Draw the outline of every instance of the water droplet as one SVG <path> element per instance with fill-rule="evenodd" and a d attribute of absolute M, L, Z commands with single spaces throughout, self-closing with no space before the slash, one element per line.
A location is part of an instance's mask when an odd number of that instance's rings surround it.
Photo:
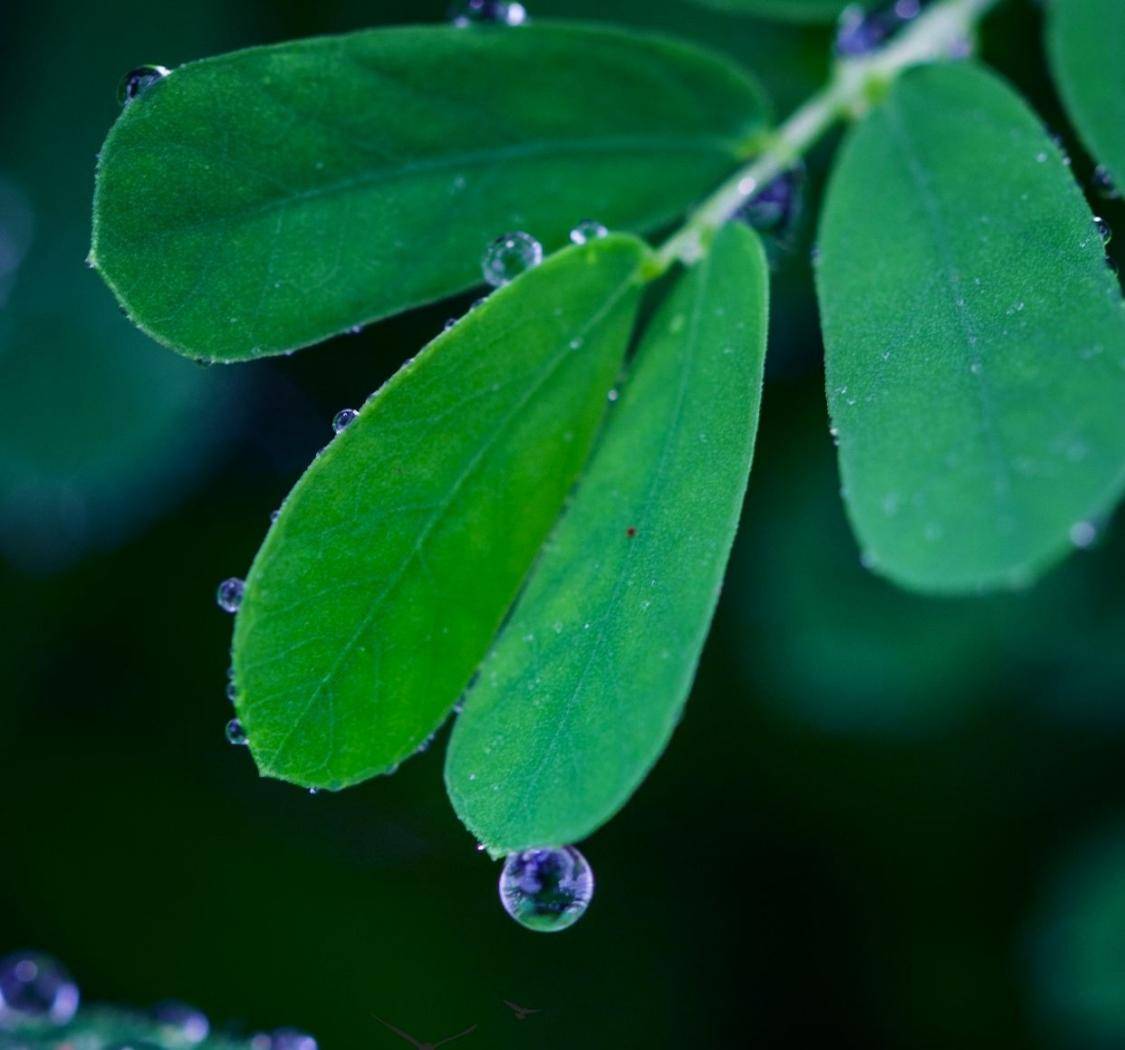
<path fill-rule="evenodd" d="M 449 17 L 454 26 L 461 28 L 482 24 L 493 24 L 516 26 L 526 23 L 527 19 L 526 8 L 519 2 L 501 2 L 501 0 L 458 0 L 450 9 Z"/>
<path fill-rule="evenodd" d="M 131 70 L 118 83 L 117 96 L 118 102 L 123 106 L 127 106 L 154 84 L 169 75 L 170 71 L 165 67 L 158 65 L 144 65 Z"/>
<path fill-rule="evenodd" d="M 210 1023 L 206 1015 L 196 1008 L 184 1003 L 173 1001 L 169 1001 L 157 1005 L 153 1010 L 153 1017 L 162 1029 L 162 1035 L 165 1039 L 190 1044 L 200 1043 L 207 1038 L 210 1030 Z"/>
<path fill-rule="evenodd" d="M 482 272 L 487 283 L 494 287 L 499 287 L 511 281 L 527 270 L 534 268 L 542 261 L 543 253 L 541 245 L 527 233 L 520 231 L 503 234 L 492 242 L 487 248 L 482 260 Z"/>
<path fill-rule="evenodd" d="M 1099 216 L 1094 216 L 1093 221 L 1103 244 L 1108 244 L 1112 238 L 1112 230 L 1107 221 Z"/>
<path fill-rule="evenodd" d="M 1096 193 L 1105 200 L 1119 200 L 1122 196 L 1107 168 L 1099 165 L 1095 170 L 1092 177 L 1092 184 Z"/>
<path fill-rule="evenodd" d="M 114 1042 L 105 1046 L 105 1050 L 165 1050 L 162 1045 L 145 1040 L 129 1039 L 129 1040 Z"/>
<path fill-rule="evenodd" d="M 77 1010 L 79 1002 L 79 989 L 67 972 L 57 961 L 41 953 L 25 952 L 9 955 L 0 961 L 0 1025 L 33 1021 L 46 1021 L 55 1025 L 65 1024 L 71 1020 Z"/>
<path fill-rule="evenodd" d="M 533 849 L 511 854 L 507 857 L 499 880 L 499 892 L 504 909 L 519 923 L 529 929 L 541 932 L 552 932 L 567 928 L 579 919 L 588 907 L 594 891 L 593 874 L 585 858 L 575 847 Z"/>
<path fill-rule="evenodd" d="M 227 682 L 226 691 L 226 696 L 232 703 L 238 698 L 238 689 L 235 681 L 231 680 Z"/>
<path fill-rule="evenodd" d="M 245 746 L 249 744 L 248 736 L 241 722 L 238 718 L 233 718 L 226 723 L 225 730 L 225 735 L 229 744 L 236 746 Z"/>
<path fill-rule="evenodd" d="M 1081 549 L 1089 548 L 1097 538 L 1097 530 L 1095 525 L 1088 521 L 1081 521 L 1074 524 L 1069 531 L 1069 539 L 1074 546 Z"/>
<path fill-rule="evenodd" d="M 579 245 L 585 244 L 591 241 L 606 237 L 608 233 L 608 229 L 598 221 L 591 219 L 585 219 L 578 223 L 570 232 L 569 237 L 572 243 Z"/>
<path fill-rule="evenodd" d="M 617 389 L 611 388 L 607 393 L 607 398 L 609 402 L 613 403 L 617 401 L 619 397 L 619 393 Z"/>
<path fill-rule="evenodd" d="M 983 364 L 979 361 L 973 361 L 970 366 L 970 371 L 975 375 L 980 375 L 983 370 Z"/>
<path fill-rule="evenodd" d="M 457 318 L 450 318 L 443 324 L 443 332 L 447 332 L 454 328 L 457 324 L 459 319 Z"/>
<path fill-rule="evenodd" d="M 805 171 L 803 164 L 798 164 L 780 175 L 749 197 L 735 213 L 735 218 L 761 232 L 783 240 L 792 232 L 802 211 L 804 193 Z"/>
<path fill-rule="evenodd" d="M 862 4 L 854 3 L 845 8 L 838 21 L 835 43 L 835 53 L 844 58 L 853 58 L 867 55 L 881 45 L 905 24 L 917 16 L 921 8 L 920 0 L 899 0 L 878 12 L 868 12 Z"/>
<path fill-rule="evenodd" d="M 311 787 L 307 789 L 310 796 L 315 796 L 319 794 L 320 790 L 318 787 Z"/>
<path fill-rule="evenodd" d="M 228 578 L 221 583 L 217 589 L 216 600 L 218 605 L 223 611 L 233 614 L 237 612 L 243 599 L 245 587 L 244 581 L 238 578 Z"/>
<path fill-rule="evenodd" d="M 338 434 L 348 427 L 358 416 L 357 410 L 349 408 L 345 408 L 336 413 L 332 421 L 332 428 L 334 433 Z"/>
<path fill-rule="evenodd" d="M 276 509 L 271 511 L 269 517 L 270 522 L 273 523 L 277 521 L 281 513 L 280 509 Z"/>
<path fill-rule="evenodd" d="M 292 1028 L 282 1028 L 274 1031 L 270 1037 L 269 1050 L 318 1050 L 318 1045 L 316 1039 L 308 1034 Z"/>

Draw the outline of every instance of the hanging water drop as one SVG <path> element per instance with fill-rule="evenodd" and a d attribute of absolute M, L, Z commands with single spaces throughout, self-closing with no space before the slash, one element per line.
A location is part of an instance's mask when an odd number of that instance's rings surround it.
<path fill-rule="evenodd" d="M 594 240 L 605 238 L 608 234 L 608 229 L 598 221 L 591 219 L 585 219 L 580 222 L 569 232 L 569 239 L 573 244 L 582 245 Z"/>
<path fill-rule="evenodd" d="M 27 952 L 9 955 L 0 961 L 0 1026 L 31 1021 L 45 1021 L 54 1025 L 64 1025 L 73 1018 L 79 1003 L 79 989 L 63 966 L 48 956 L 40 953 Z"/>
<path fill-rule="evenodd" d="M 118 84 L 117 95 L 118 102 L 123 106 L 127 106 L 155 83 L 169 75 L 170 71 L 166 67 L 158 65 L 143 65 L 127 72 Z"/>
<path fill-rule="evenodd" d="M 225 735 L 229 744 L 236 746 L 245 746 L 249 744 L 248 736 L 241 722 L 238 718 L 233 718 L 227 722 L 225 729 Z"/>
<path fill-rule="evenodd" d="M 161 1028 L 161 1034 L 164 1039 L 193 1045 L 205 1041 L 210 1030 L 210 1022 L 206 1015 L 196 1008 L 184 1003 L 173 1001 L 169 1001 L 157 1005 L 153 1010 L 153 1017 Z"/>
<path fill-rule="evenodd" d="M 1099 216 L 1093 216 L 1093 222 L 1101 239 L 1103 244 L 1108 244 L 1112 238 L 1112 230 L 1107 221 Z"/>
<path fill-rule="evenodd" d="M 332 428 L 335 434 L 339 434 L 351 424 L 358 417 L 358 411 L 350 408 L 345 408 L 336 413 L 332 421 Z"/>
<path fill-rule="evenodd" d="M 449 18 L 453 25 L 461 29 L 473 25 L 492 24 L 511 26 L 518 26 L 527 22 L 527 13 L 523 4 L 516 2 L 502 2 L 502 0 L 457 0 L 450 9 Z"/>
<path fill-rule="evenodd" d="M 524 272 L 535 267 L 542 261 L 543 253 L 542 246 L 530 235 L 520 230 L 502 235 L 492 242 L 486 250 L 482 260 L 482 272 L 487 283 L 494 287 L 499 287 L 511 281 Z"/>
<path fill-rule="evenodd" d="M 552 932 L 568 928 L 584 914 L 592 898 L 594 887 L 593 874 L 585 858 L 575 847 L 533 849 L 510 854 L 506 860 L 499 881 L 499 892 L 504 909 L 521 925 L 538 932 Z"/>
<path fill-rule="evenodd" d="M 244 593 L 245 586 L 244 581 L 238 578 L 228 578 L 221 583 L 217 589 L 216 600 L 218 605 L 223 611 L 233 614 L 237 612 L 240 606 Z"/>
<path fill-rule="evenodd" d="M 1095 170 L 1092 177 L 1092 184 L 1095 191 L 1101 198 L 1108 200 L 1119 200 L 1122 196 L 1113 179 L 1108 169 L 1104 166 L 1099 165 Z"/>

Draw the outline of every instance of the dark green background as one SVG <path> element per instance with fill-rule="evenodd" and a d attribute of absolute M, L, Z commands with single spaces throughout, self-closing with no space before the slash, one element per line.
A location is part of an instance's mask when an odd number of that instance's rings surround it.
<path fill-rule="evenodd" d="M 0 741 L 0 949 L 43 947 L 71 966 L 89 999 L 139 1004 L 178 995 L 245 1031 L 291 1023 L 316 1033 L 324 1050 L 405 1046 L 374 1019 L 376 1013 L 431 1041 L 477 1023 L 459 1047 L 797 1047 L 812 1039 L 836 1047 L 1113 1047 L 1125 1042 L 1125 532 L 1117 526 L 1026 594 L 975 601 L 929 601 L 897 592 L 861 569 L 843 518 L 823 402 L 821 355 L 806 265 L 815 200 L 794 248 L 778 253 L 773 341 L 758 455 L 734 565 L 688 712 L 665 758 L 626 810 L 583 847 L 599 878 L 596 900 L 582 924 L 557 938 L 525 933 L 500 911 L 493 866 L 456 822 L 440 785 L 444 738 L 398 773 L 333 797 L 258 780 L 246 754 L 222 742 L 229 621 L 212 604 L 216 581 L 245 571 L 273 509 L 327 435 L 333 412 L 361 400 L 465 303 L 413 313 L 293 358 L 230 369 L 199 369 L 134 335 L 84 261 L 95 152 L 114 115 L 117 77 L 139 62 L 176 63 L 240 46 L 442 13 L 442 4 L 314 3 L 19 0 L 0 15 L 0 176 L 28 197 L 36 236 L 0 316 L 0 666 L 5 700 Z M 753 62 L 784 111 L 824 76 L 828 36 L 697 11 L 675 2 L 532 2 L 532 14 L 606 12 L 696 33 Z M 1092 167 L 1066 130 L 1041 61 L 1038 7 L 1012 2 L 990 24 L 985 51 L 1068 137 L 1081 179 Z M 518 1023 L 500 999 L 545 1009 Z M 818 195 L 824 150 L 814 158 L 810 197 Z M 1097 206 L 1120 227 L 1125 208 Z"/>

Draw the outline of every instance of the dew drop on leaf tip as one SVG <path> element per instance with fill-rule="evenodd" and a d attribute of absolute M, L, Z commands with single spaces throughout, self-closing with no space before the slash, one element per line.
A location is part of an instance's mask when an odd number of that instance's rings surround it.
<path fill-rule="evenodd" d="M 339 434 L 351 424 L 358 417 L 358 411 L 351 408 L 345 408 L 336 413 L 332 421 L 332 428 L 335 434 Z"/>
<path fill-rule="evenodd" d="M 12 1024 L 34 1022 L 62 1025 L 70 1021 L 78 1009 L 80 995 L 78 987 L 64 968 L 52 958 L 41 953 L 19 952 L 0 959 L 0 1027 Z"/>
<path fill-rule="evenodd" d="M 238 718 L 233 718 L 226 723 L 225 730 L 225 736 L 228 743 L 234 746 L 246 746 L 248 743 L 248 736 L 241 722 Z"/>
<path fill-rule="evenodd" d="M 523 926 L 536 932 L 552 932 L 568 928 L 584 914 L 593 896 L 594 880 L 592 871 L 584 856 L 573 846 L 530 849 L 510 854 L 505 861 L 499 880 L 499 892 L 502 904 L 510 916 Z"/>
<path fill-rule="evenodd" d="M 449 19 L 455 27 L 464 28 L 476 25 L 495 25 L 518 26 L 527 23 L 527 11 L 523 4 L 516 2 L 504 2 L 504 0 L 458 0 L 449 9 Z"/>
<path fill-rule="evenodd" d="M 125 107 L 135 100 L 155 83 L 169 75 L 170 71 L 166 67 L 158 65 L 142 65 L 131 70 L 123 76 L 118 85 L 117 95 L 118 103 Z"/>
<path fill-rule="evenodd" d="M 493 287 L 500 287 L 510 282 L 524 272 L 535 267 L 543 260 L 543 250 L 541 244 L 527 232 L 515 231 L 503 235 L 495 239 L 487 248 L 482 259 L 482 273 L 487 283 Z"/>
<path fill-rule="evenodd" d="M 605 238 L 608 234 L 608 228 L 596 220 L 590 219 L 585 219 L 576 224 L 569 234 L 570 241 L 576 245 L 582 245 L 594 240 Z"/>
<path fill-rule="evenodd" d="M 231 577 L 221 582 L 217 590 L 216 599 L 219 608 L 228 613 L 233 614 L 237 612 L 241 604 L 244 595 L 245 585 L 243 579 Z"/>

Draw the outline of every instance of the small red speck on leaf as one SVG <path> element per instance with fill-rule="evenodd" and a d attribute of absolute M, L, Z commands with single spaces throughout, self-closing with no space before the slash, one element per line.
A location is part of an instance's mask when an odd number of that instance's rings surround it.
<path fill-rule="evenodd" d="M 636 528 L 630 525 L 626 530 L 626 535 L 630 538 L 635 537 L 637 532 Z"/>

